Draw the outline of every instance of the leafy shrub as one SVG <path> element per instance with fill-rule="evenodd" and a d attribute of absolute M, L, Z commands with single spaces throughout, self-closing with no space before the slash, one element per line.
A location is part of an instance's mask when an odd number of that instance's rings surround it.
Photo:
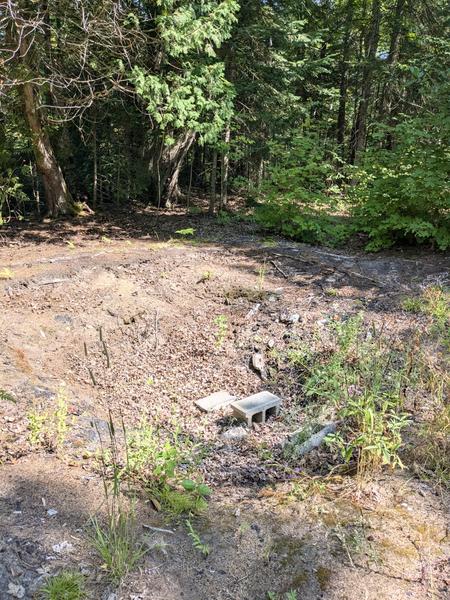
<path fill-rule="evenodd" d="M 366 152 L 364 163 L 357 169 L 353 176 L 356 184 L 349 192 L 358 229 L 368 234 L 370 239 L 366 250 L 374 251 L 391 246 L 398 242 L 431 243 L 443 251 L 450 246 L 450 152 L 448 148 L 449 120 L 442 115 L 431 117 L 418 117 L 402 123 L 390 131 L 396 142 L 394 149 L 373 149 Z M 386 133 L 385 129 L 379 131 L 380 136 L 385 137 Z"/>
<path fill-rule="evenodd" d="M 327 436 L 327 441 L 338 450 L 346 463 L 355 462 L 359 477 L 365 477 L 375 472 L 383 465 L 402 466 L 399 453 L 402 442 L 402 431 L 410 422 L 402 407 L 404 382 L 411 369 L 411 353 L 393 349 L 391 341 L 371 330 L 367 336 L 362 335 L 363 316 L 359 314 L 346 320 L 332 323 L 329 328 L 331 347 L 316 354 L 310 351 L 297 351 L 288 355 L 289 360 L 301 368 L 304 377 L 303 391 L 307 399 L 317 400 L 318 411 L 328 410 L 327 418 L 338 418 L 340 422 L 338 433 Z"/>
<path fill-rule="evenodd" d="M 318 136 L 313 134 L 295 137 L 292 141 L 289 149 L 274 147 L 273 152 L 278 159 L 277 166 L 270 168 L 268 180 L 264 188 L 264 201 L 257 209 L 255 215 L 257 222 L 267 229 L 276 231 L 288 237 L 308 243 L 319 243 L 327 245 L 340 245 L 350 236 L 351 229 L 345 219 L 337 214 L 340 202 L 340 190 L 337 184 L 339 178 L 336 167 L 337 156 L 332 148 L 328 148 Z"/>

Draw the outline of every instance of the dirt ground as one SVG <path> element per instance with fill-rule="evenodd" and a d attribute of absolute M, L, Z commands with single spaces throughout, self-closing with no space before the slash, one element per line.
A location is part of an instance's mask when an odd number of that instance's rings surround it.
<path fill-rule="evenodd" d="M 269 377 L 265 382 L 251 367 L 252 354 L 286 346 L 291 336 L 321 327 L 327 320 L 364 310 L 365 320 L 407 337 L 415 331 L 424 317 L 401 310 L 401 297 L 417 293 L 424 284 L 449 281 L 448 256 L 400 251 L 372 256 L 351 250 L 343 252 L 264 237 L 251 223 L 220 225 L 206 217 L 174 210 L 163 214 L 147 211 L 49 224 L 25 223 L 3 231 L 0 238 L 0 293 L 0 388 L 13 398 L 0 396 L 0 599 L 33 598 L 46 576 L 65 568 L 78 568 L 86 575 L 91 599 L 102 600 L 258 600 L 295 590 L 301 600 L 414 600 L 448 598 L 450 579 L 449 564 L 448 497 L 407 470 L 385 473 L 360 490 L 349 478 L 333 479 L 324 491 L 303 497 L 292 493 L 292 474 L 270 451 L 303 421 L 289 386 Z M 208 451 L 200 467 L 213 492 L 207 513 L 195 521 L 198 532 L 212 550 L 206 559 L 194 550 L 183 526 L 168 524 L 144 497 L 138 505 L 139 524 L 171 530 L 153 534 L 164 550 L 152 550 L 117 589 L 111 585 L 86 536 L 87 521 L 102 506 L 102 483 L 89 457 L 99 448 L 98 432 L 106 436 L 109 410 L 133 429 L 144 417 L 152 424 L 179 428 L 195 442 L 207 445 Z M 267 388 L 283 398 L 281 416 L 251 430 L 241 439 L 227 439 L 230 420 L 227 412 L 200 413 L 193 401 L 220 389 L 242 397 Z M 30 444 L 29 411 L 49 411 L 63 385 L 70 404 L 70 425 L 62 454 Z M 356 553 L 341 542 L 344 529 L 365 541 Z M 223 344 L 217 344 L 217 316 L 223 316 L 227 325 Z M 175 233 L 193 227 L 194 235 Z"/>

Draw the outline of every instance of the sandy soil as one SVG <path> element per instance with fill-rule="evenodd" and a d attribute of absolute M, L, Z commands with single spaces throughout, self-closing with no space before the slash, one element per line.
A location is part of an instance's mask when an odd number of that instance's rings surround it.
<path fill-rule="evenodd" d="M 0 279 L 0 387 L 15 399 L 0 398 L 0 598 L 32 598 L 46 576 L 72 565 L 86 574 L 92 599 L 204 600 L 209 599 L 264 600 L 270 592 L 282 594 L 295 589 L 298 598 L 337 600 L 446 598 L 449 582 L 448 500 L 429 483 L 418 481 L 410 471 L 386 473 L 360 491 L 350 478 L 332 479 L 326 489 L 301 499 L 293 493 L 286 467 L 270 453 L 302 420 L 293 389 L 278 378 L 265 381 L 249 366 L 253 352 L 285 347 L 291 336 L 314 330 L 328 319 L 364 310 L 365 319 L 401 336 L 411 335 L 422 323 L 423 317 L 401 311 L 400 299 L 430 282 L 446 282 L 449 260 L 441 255 L 396 252 L 373 257 L 355 252 L 337 252 L 260 236 L 251 224 L 219 226 L 207 218 L 174 211 L 159 217 L 151 212 L 48 225 L 28 224 L 4 232 L 0 247 L 0 272 L 7 267 L 10 277 Z M 172 526 L 172 533 L 151 534 L 163 539 L 166 551 L 152 550 L 117 590 L 113 588 L 86 538 L 88 517 L 102 508 L 102 484 L 90 458 L 100 444 L 92 420 L 106 437 L 109 410 L 132 430 L 144 416 L 153 424 L 170 428 L 175 424 L 195 442 L 209 446 L 200 468 L 214 492 L 207 513 L 196 521 L 197 529 L 212 551 L 206 559 L 194 550 L 183 526 Z M 229 442 L 222 435 L 231 426 L 227 411 L 200 414 L 193 401 L 221 388 L 241 397 L 267 388 L 283 397 L 282 415 L 251 431 L 241 440 Z M 70 426 L 62 453 L 31 445 L 28 414 L 51 409 L 63 384 L 70 405 Z M 143 497 L 138 508 L 139 524 L 168 528 L 162 516 Z M 349 553 L 342 543 L 343 531 L 365 542 Z M 224 343 L 218 346 L 216 316 L 225 316 L 227 327 Z M 196 229 L 193 239 L 174 233 L 187 226 Z M 291 314 L 299 314 L 298 323 L 288 323 Z"/>

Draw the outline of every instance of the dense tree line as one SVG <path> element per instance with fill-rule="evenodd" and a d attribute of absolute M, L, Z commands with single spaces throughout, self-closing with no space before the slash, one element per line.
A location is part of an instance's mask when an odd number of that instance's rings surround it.
<path fill-rule="evenodd" d="M 230 193 L 242 194 L 258 203 L 256 217 L 264 225 L 306 241 L 342 241 L 355 230 L 367 232 L 372 250 L 401 240 L 430 241 L 443 249 L 450 245 L 449 160 L 449 14 L 446 0 L 240 0 L 89 0 L 9 0 L 0 2 L 0 205 L 3 216 L 39 210 L 53 216 L 77 212 L 81 198 L 96 210 L 137 200 L 163 207 L 190 197 L 199 188 L 209 192 L 211 213 L 225 209 Z"/>

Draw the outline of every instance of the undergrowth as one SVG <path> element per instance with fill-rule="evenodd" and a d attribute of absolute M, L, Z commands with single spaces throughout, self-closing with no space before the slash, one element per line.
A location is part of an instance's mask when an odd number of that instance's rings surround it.
<path fill-rule="evenodd" d="M 60 573 L 47 579 L 39 593 L 39 598 L 42 600 L 83 600 L 86 596 L 84 581 L 84 577 L 80 573 L 69 571 L 63 571 Z"/>
<path fill-rule="evenodd" d="M 328 446 L 338 451 L 343 461 L 348 464 L 355 464 L 358 476 L 364 478 L 372 475 L 384 465 L 403 467 L 399 452 L 403 444 L 402 433 L 411 421 L 404 409 L 404 387 L 412 372 L 413 351 L 387 339 L 373 327 L 367 333 L 363 331 L 363 315 L 359 314 L 344 321 L 335 321 L 330 324 L 327 331 L 328 345 L 315 351 L 311 344 L 291 348 L 287 354 L 287 361 L 295 367 L 302 380 L 302 391 L 310 417 L 303 441 L 317 428 L 317 421 L 330 419 L 339 422 L 338 432 L 327 437 Z"/>
<path fill-rule="evenodd" d="M 56 399 L 56 404 L 52 410 L 44 411 L 34 408 L 28 412 L 27 416 L 29 433 L 28 438 L 30 443 L 35 446 L 41 445 L 52 451 L 60 451 L 65 441 L 69 427 L 69 419 L 67 397 L 65 389 L 62 385 L 58 391 Z"/>

